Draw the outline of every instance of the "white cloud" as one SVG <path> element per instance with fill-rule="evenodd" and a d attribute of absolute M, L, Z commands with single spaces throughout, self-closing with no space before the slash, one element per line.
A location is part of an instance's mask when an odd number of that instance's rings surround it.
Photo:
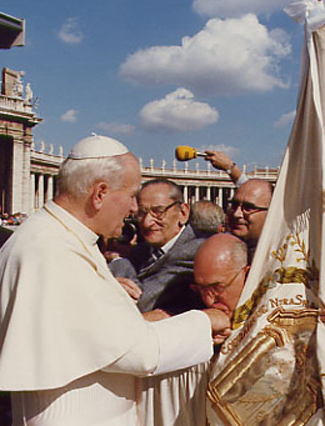
<path fill-rule="evenodd" d="M 76 122 L 77 118 L 77 114 L 80 112 L 74 109 L 69 109 L 68 111 L 61 116 L 61 121 L 73 123 Z"/>
<path fill-rule="evenodd" d="M 135 129 L 135 126 L 130 125 L 121 123 L 113 122 L 99 122 L 97 126 L 103 130 L 107 132 L 110 132 L 114 134 L 119 134 L 128 135 L 133 133 Z"/>
<path fill-rule="evenodd" d="M 203 30 L 192 37 L 183 37 L 181 46 L 157 46 L 138 51 L 127 58 L 120 68 L 120 75 L 131 81 L 149 85 L 170 84 L 187 87 L 195 93 L 210 94 L 235 94 L 247 92 L 264 92 L 269 91 L 275 87 L 288 87 L 278 75 L 279 67 L 279 61 L 289 55 L 291 49 L 287 34 L 282 30 L 269 31 L 265 26 L 259 23 L 257 17 L 251 14 L 237 19 L 230 19 L 226 20 L 214 19 L 209 20 Z"/>
<path fill-rule="evenodd" d="M 68 18 L 63 25 L 60 30 L 58 34 L 59 39 L 66 43 L 71 44 L 77 44 L 81 43 L 84 37 L 79 25 L 79 24 L 76 18 Z"/>
<path fill-rule="evenodd" d="M 207 125 L 217 122 L 219 115 L 216 110 L 206 103 L 195 101 L 194 95 L 188 90 L 184 88 L 178 88 L 177 90 L 169 94 L 164 99 L 153 101 L 143 107 L 139 114 L 142 125 L 147 128 L 152 129 L 163 129 L 178 132 L 184 132 L 203 128 Z"/>
<path fill-rule="evenodd" d="M 216 145 L 202 145 L 199 150 L 201 151 L 210 150 L 216 151 L 220 151 L 224 153 L 233 159 L 234 158 L 238 157 L 240 153 L 240 150 L 237 148 L 231 146 L 227 146 L 223 144 L 218 144 Z"/>
<path fill-rule="evenodd" d="M 274 128 L 278 129 L 287 127 L 293 123 L 296 113 L 296 111 L 295 110 L 281 116 L 274 124 Z"/>
<path fill-rule="evenodd" d="M 265 14 L 269 14 L 283 10 L 284 6 L 287 5 L 290 0 L 193 0 L 193 9 L 199 14 L 211 17 L 221 17 L 225 18 L 230 17 L 238 17 L 248 13 L 252 13 L 256 15 Z"/>

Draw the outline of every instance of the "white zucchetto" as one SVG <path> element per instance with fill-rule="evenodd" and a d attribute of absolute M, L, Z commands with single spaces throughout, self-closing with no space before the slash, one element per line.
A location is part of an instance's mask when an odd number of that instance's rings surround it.
<path fill-rule="evenodd" d="M 111 157 L 128 153 L 129 151 L 125 145 L 118 141 L 112 138 L 100 135 L 92 134 L 92 136 L 83 139 L 76 144 L 72 149 L 68 157 L 68 158 L 78 160 Z"/>

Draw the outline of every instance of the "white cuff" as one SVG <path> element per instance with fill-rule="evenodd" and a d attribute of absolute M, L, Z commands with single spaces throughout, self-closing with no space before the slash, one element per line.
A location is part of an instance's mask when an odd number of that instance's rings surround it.
<path fill-rule="evenodd" d="M 249 180 L 249 179 L 243 172 L 238 179 L 235 184 L 239 187 L 240 186 Z"/>

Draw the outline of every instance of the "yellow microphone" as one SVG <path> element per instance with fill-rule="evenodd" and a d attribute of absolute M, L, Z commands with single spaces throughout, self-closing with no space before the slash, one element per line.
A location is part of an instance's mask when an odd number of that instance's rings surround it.
<path fill-rule="evenodd" d="M 175 151 L 175 156 L 178 161 L 186 161 L 197 158 L 199 156 L 205 157 L 207 154 L 199 151 L 195 148 L 187 146 L 178 146 Z"/>

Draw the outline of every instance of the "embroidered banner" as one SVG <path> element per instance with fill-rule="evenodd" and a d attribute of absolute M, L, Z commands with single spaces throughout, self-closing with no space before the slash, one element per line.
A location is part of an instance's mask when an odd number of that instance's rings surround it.
<path fill-rule="evenodd" d="M 297 113 L 267 218 L 244 290 L 234 316 L 233 335 L 223 344 L 221 355 L 213 367 L 208 392 L 207 404 L 208 424 L 212 426 L 318 426 L 325 425 L 323 410 L 324 398 L 322 393 L 325 369 L 325 327 L 319 318 L 319 309 L 325 303 L 325 233 L 324 229 L 325 195 L 324 141 L 325 105 L 325 13 L 323 3 L 317 0 L 296 1 L 286 9 L 287 13 L 298 22 L 305 22 L 305 44 L 302 59 L 302 73 L 297 105 Z"/>

